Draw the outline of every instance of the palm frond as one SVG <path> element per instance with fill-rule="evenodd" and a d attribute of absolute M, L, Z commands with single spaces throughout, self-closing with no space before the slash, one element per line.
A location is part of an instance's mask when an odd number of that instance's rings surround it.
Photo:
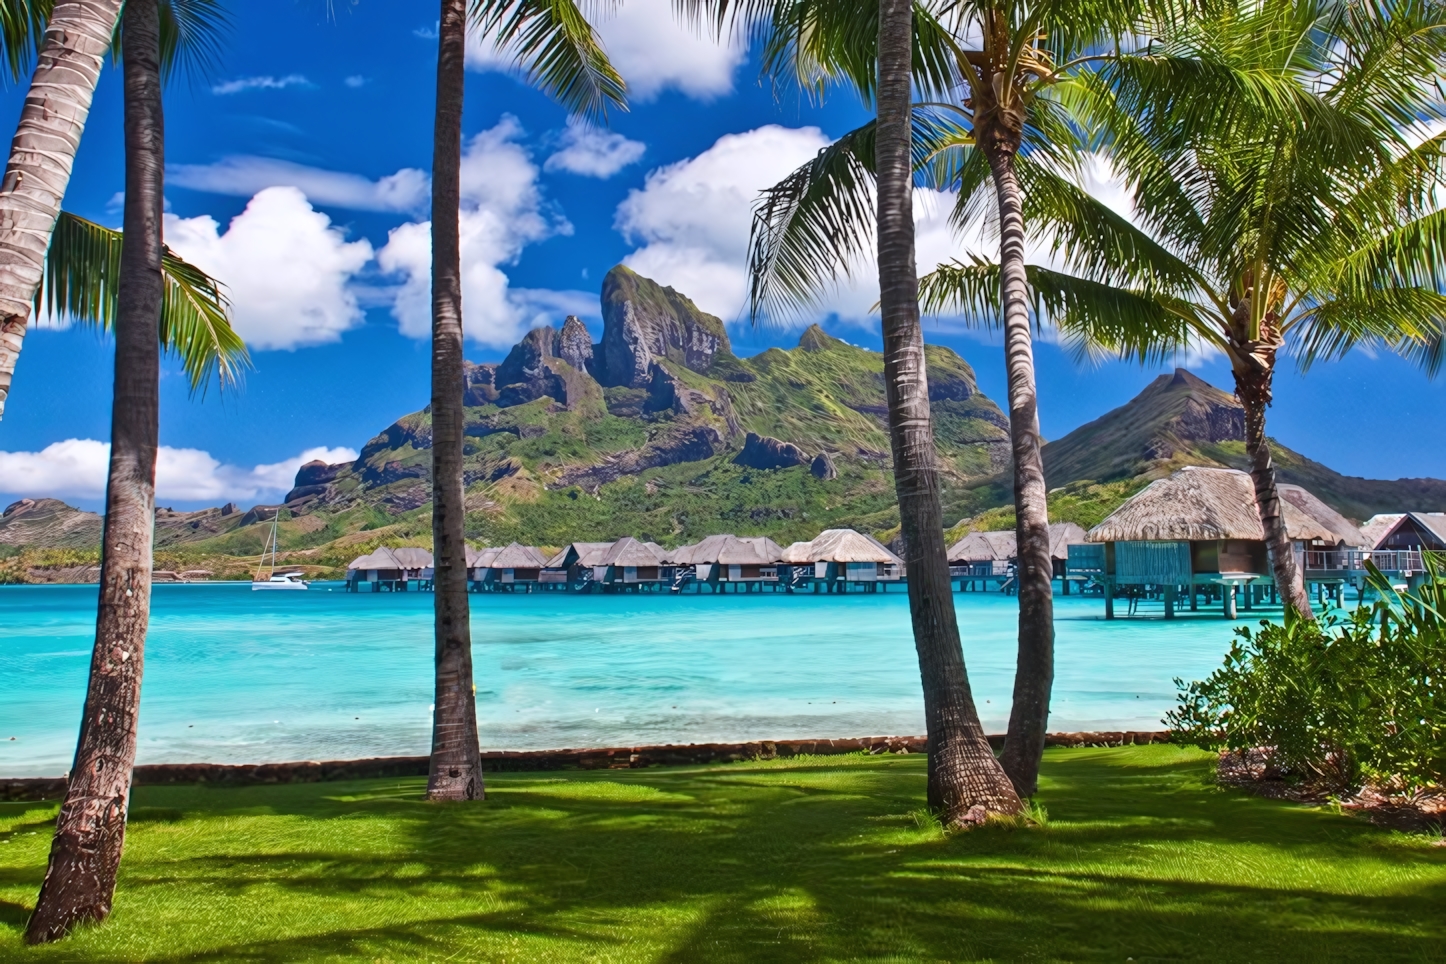
<path fill-rule="evenodd" d="M 43 35 L 54 0 L 5 0 L 0 6 L 0 53 L 10 80 L 17 81 L 22 79 Z"/>
<path fill-rule="evenodd" d="M 499 50 L 508 51 L 529 79 L 574 114 L 596 121 L 605 121 L 609 108 L 627 110 L 626 83 L 611 63 L 597 33 L 574 0 L 473 0 L 468 17 L 476 28 L 495 43 Z"/>
<path fill-rule="evenodd" d="M 184 72 L 194 80 L 209 77 L 220 62 L 229 32 L 233 26 L 231 16 L 222 0 L 158 0 L 159 33 L 162 76 L 169 81 L 179 72 Z M 111 58 L 118 63 L 122 55 L 121 35 L 124 16 L 117 18 L 111 42 Z"/>
<path fill-rule="evenodd" d="M 164 288 L 160 333 L 162 347 L 179 357 L 194 391 L 204 388 L 214 376 L 220 388 L 235 386 L 250 363 L 245 344 L 230 324 L 228 300 L 219 282 L 166 249 L 161 260 Z M 63 211 L 57 222 L 48 251 L 44 276 L 36 295 L 36 309 L 110 331 L 117 315 L 122 242 L 122 233 Z"/>
<path fill-rule="evenodd" d="M 1193 302 L 1159 292 L 1112 285 L 1029 264 L 1025 272 L 1030 287 L 1032 316 L 1036 329 L 1050 323 L 1058 329 L 1066 345 L 1079 357 L 1112 357 L 1135 358 L 1146 364 L 1163 360 L 1187 348 L 1194 340 L 1211 340 Z M 969 262 L 955 261 L 942 264 L 920 280 L 920 308 L 927 314 L 954 316 L 973 327 L 992 329 L 1000 324 L 1000 276 L 998 264 L 978 257 Z"/>
<path fill-rule="evenodd" d="M 1308 370 L 1315 361 L 1339 358 L 1360 345 L 1383 346 L 1412 361 L 1434 376 L 1440 368 L 1446 343 L 1446 295 L 1433 288 L 1403 286 L 1374 292 L 1363 298 L 1339 298 L 1311 306 L 1301 315 L 1294 346 L 1294 352 L 1301 370 Z"/>

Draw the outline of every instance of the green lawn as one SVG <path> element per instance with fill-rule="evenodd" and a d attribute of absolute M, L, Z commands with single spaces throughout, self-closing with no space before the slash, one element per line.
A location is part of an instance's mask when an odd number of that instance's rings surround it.
<path fill-rule="evenodd" d="M 43 871 L 53 806 L 0 803 L 0 960 L 766 961 L 1159 960 L 1446 960 L 1446 848 L 1327 811 L 1258 799 L 1213 787 L 1209 757 L 1191 750 L 1158 746 L 1107 750 L 1056 750 L 1048 753 L 1040 798 L 1049 811 L 1046 827 L 1026 830 L 994 827 L 946 836 L 919 815 L 925 761 L 920 756 L 813 758 L 696 768 L 494 775 L 486 804 L 436 806 L 421 801 L 421 779 L 229 789 L 139 788 L 115 912 L 109 922 L 47 949 L 26 950 L 19 936 Z"/>

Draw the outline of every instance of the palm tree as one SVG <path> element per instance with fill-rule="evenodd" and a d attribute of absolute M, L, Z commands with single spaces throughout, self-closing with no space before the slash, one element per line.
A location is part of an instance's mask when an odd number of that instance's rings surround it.
<path fill-rule="evenodd" d="M 964 661 L 944 544 L 938 461 L 932 431 L 915 265 L 912 193 L 916 127 L 910 87 L 944 96 L 959 79 L 951 38 L 926 5 L 900 0 L 854 3 L 831 0 L 758 0 L 754 3 L 697 0 L 689 8 L 721 32 L 739 23 L 763 35 L 765 71 L 790 78 L 818 95 L 833 83 L 844 83 L 875 104 L 875 120 L 841 140 L 765 195 L 756 213 L 751 248 L 752 314 L 784 315 L 810 304 L 821 288 L 876 242 L 889 424 L 915 640 L 920 667 L 929 750 L 928 804 L 946 825 L 979 818 L 980 813 L 1017 814 L 1023 805 L 990 747 L 979 720 Z"/>
<path fill-rule="evenodd" d="M 0 191 L 0 325 L 0 417 L 4 410 L 35 296 L 41 281 L 50 235 L 55 225 L 105 55 L 109 51 L 123 0 L 58 0 L 50 10 L 47 0 L 6 0 L 0 20 L 0 35 L 5 42 L 6 62 L 12 74 L 18 74 L 34 34 L 45 24 L 30 88 L 23 106 Z"/>
<path fill-rule="evenodd" d="M 943 52 L 923 58 L 930 69 L 947 60 L 958 79 L 962 96 L 917 104 L 913 153 L 916 168 L 940 187 L 959 192 L 955 221 L 965 227 L 993 201 L 1001 246 L 994 316 L 1003 326 L 1008 383 L 1019 568 L 1019 644 L 1013 703 L 1001 764 L 1019 795 L 1034 793 L 1047 727 L 1053 671 L 1053 615 L 1046 490 L 1041 457 L 1027 285 L 1025 275 L 1025 168 L 1044 162 L 1069 168 L 1078 139 L 1062 100 L 1049 94 L 1072 67 L 1113 53 L 1102 45 L 1106 38 L 1124 33 L 1147 0 L 1118 2 L 1035 0 L 1026 4 L 950 3 L 940 21 L 916 10 L 916 48 Z M 756 212 L 751 249 L 751 296 L 754 313 L 794 310 L 845 274 L 863 249 L 869 228 L 866 199 L 875 179 L 872 124 L 846 135 L 768 192 Z M 794 46 L 822 46 L 800 25 Z M 823 60 L 823 53 L 811 53 L 809 63 Z M 943 569 L 942 557 L 927 564 Z"/>
<path fill-rule="evenodd" d="M 51 304 L 76 306 L 113 323 L 116 345 L 111 442 L 96 637 L 79 740 L 36 909 L 27 926 L 26 941 L 39 944 L 63 937 L 77 922 L 102 920 L 109 916 L 122 849 L 133 764 L 150 597 L 159 419 L 159 361 L 163 338 L 178 346 L 195 383 L 213 370 L 225 380 L 244 356 L 244 349 L 204 358 L 198 346 L 234 342 L 216 284 L 195 270 L 165 273 L 167 255 L 162 240 L 164 141 L 161 92 L 164 37 L 157 0 L 127 0 L 120 37 L 125 93 L 126 195 L 117 266 L 107 231 L 68 218 L 62 238 L 76 273 L 66 274 L 52 261 Z M 95 279 L 108 271 L 113 282 L 97 293 Z M 107 295 L 115 291 L 113 314 Z"/>
<path fill-rule="evenodd" d="M 466 583 L 463 445 L 465 429 L 459 209 L 465 42 L 469 13 L 467 0 L 441 0 L 438 35 L 438 60 L 432 206 L 432 274 L 433 296 L 432 375 L 435 697 L 428 797 L 434 800 L 481 799 L 484 795 L 471 658 L 470 619 Z M 469 16 L 482 35 L 492 37 L 499 49 L 511 51 L 528 77 L 577 113 L 602 116 L 609 104 L 625 106 L 625 86 L 607 59 L 597 37 L 572 0 L 473 0 Z"/>
<path fill-rule="evenodd" d="M 1283 523 L 1265 420 L 1279 350 L 1290 348 L 1306 366 L 1363 344 L 1385 345 L 1413 358 L 1433 374 L 1442 360 L 1446 297 L 1441 294 L 1446 217 L 1440 201 L 1446 134 L 1423 136 L 1423 124 L 1446 117 L 1437 81 L 1446 43 L 1446 7 L 1406 0 L 1364 5 L 1326 0 L 1255 0 L 1219 6 L 1200 19 L 1161 22 L 1142 52 L 1106 61 L 1070 93 L 1101 134 L 1099 144 L 1133 189 L 1138 227 L 1049 170 L 1037 171 L 1028 214 L 1053 233 L 1053 250 L 1068 270 L 1029 267 L 1030 300 L 1087 351 L 1111 351 L 1150 360 L 1196 342 L 1219 350 L 1230 360 L 1245 418 L 1245 444 L 1277 586 L 1294 614 L 1311 619 L 1310 603 Z M 993 265 L 955 263 L 925 279 L 926 302 L 982 308 L 997 269 Z"/>

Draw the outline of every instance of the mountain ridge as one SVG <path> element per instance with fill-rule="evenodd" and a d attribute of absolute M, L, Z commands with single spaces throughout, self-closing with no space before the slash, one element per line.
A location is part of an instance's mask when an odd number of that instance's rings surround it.
<path fill-rule="evenodd" d="M 500 363 L 466 364 L 467 419 L 464 458 L 468 539 L 495 544 L 517 541 L 545 545 L 630 536 L 672 545 L 720 532 L 770 536 L 782 542 L 811 537 L 823 528 L 848 526 L 888 538 L 897 526 L 881 356 L 808 326 L 792 349 L 772 348 L 746 359 L 735 356 L 722 321 L 701 311 L 685 296 L 618 265 L 602 282 L 603 331 L 598 341 L 578 318 L 529 331 Z M 282 505 L 157 512 L 156 547 L 165 568 L 230 572 L 260 551 L 273 516 L 282 512 L 281 543 L 288 562 L 330 571 L 374 545 L 429 543 L 431 413 L 425 409 L 402 416 L 367 442 L 351 463 L 302 465 Z M 1091 525 L 1141 486 L 1186 464 L 1243 467 L 1243 412 L 1235 398 L 1182 368 L 1154 379 L 1138 396 L 1043 447 L 1052 519 Z M 946 517 L 961 520 L 952 532 L 1012 525 L 1008 417 L 980 391 L 970 364 L 945 346 L 925 346 Z M 1282 480 L 1304 485 L 1343 513 L 1359 520 L 1379 510 L 1446 508 L 1446 480 L 1385 481 L 1349 478 L 1275 443 Z M 35 500 L 48 505 L 27 524 L 0 519 L 0 554 L 41 547 L 83 549 L 80 533 L 99 532 L 99 517 L 65 523 L 57 500 Z"/>

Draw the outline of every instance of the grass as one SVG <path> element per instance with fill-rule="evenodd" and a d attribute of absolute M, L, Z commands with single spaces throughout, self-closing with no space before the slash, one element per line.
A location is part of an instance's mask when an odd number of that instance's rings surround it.
<path fill-rule="evenodd" d="M 43 871 L 53 805 L 0 803 L 0 960 L 489 961 L 870 961 L 1441 960 L 1446 939 L 1446 849 L 1328 811 L 1243 796 L 1213 786 L 1209 758 L 1196 750 L 1160 746 L 1106 750 L 1053 750 L 1047 756 L 1040 798 L 1049 815 L 1041 827 L 944 834 L 919 809 L 925 771 L 920 756 L 808 758 L 711 767 L 492 776 L 485 805 L 426 805 L 421 780 L 217 789 L 140 787 L 112 920 L 48 948 L 25 949 L 19 936 Z"/>

